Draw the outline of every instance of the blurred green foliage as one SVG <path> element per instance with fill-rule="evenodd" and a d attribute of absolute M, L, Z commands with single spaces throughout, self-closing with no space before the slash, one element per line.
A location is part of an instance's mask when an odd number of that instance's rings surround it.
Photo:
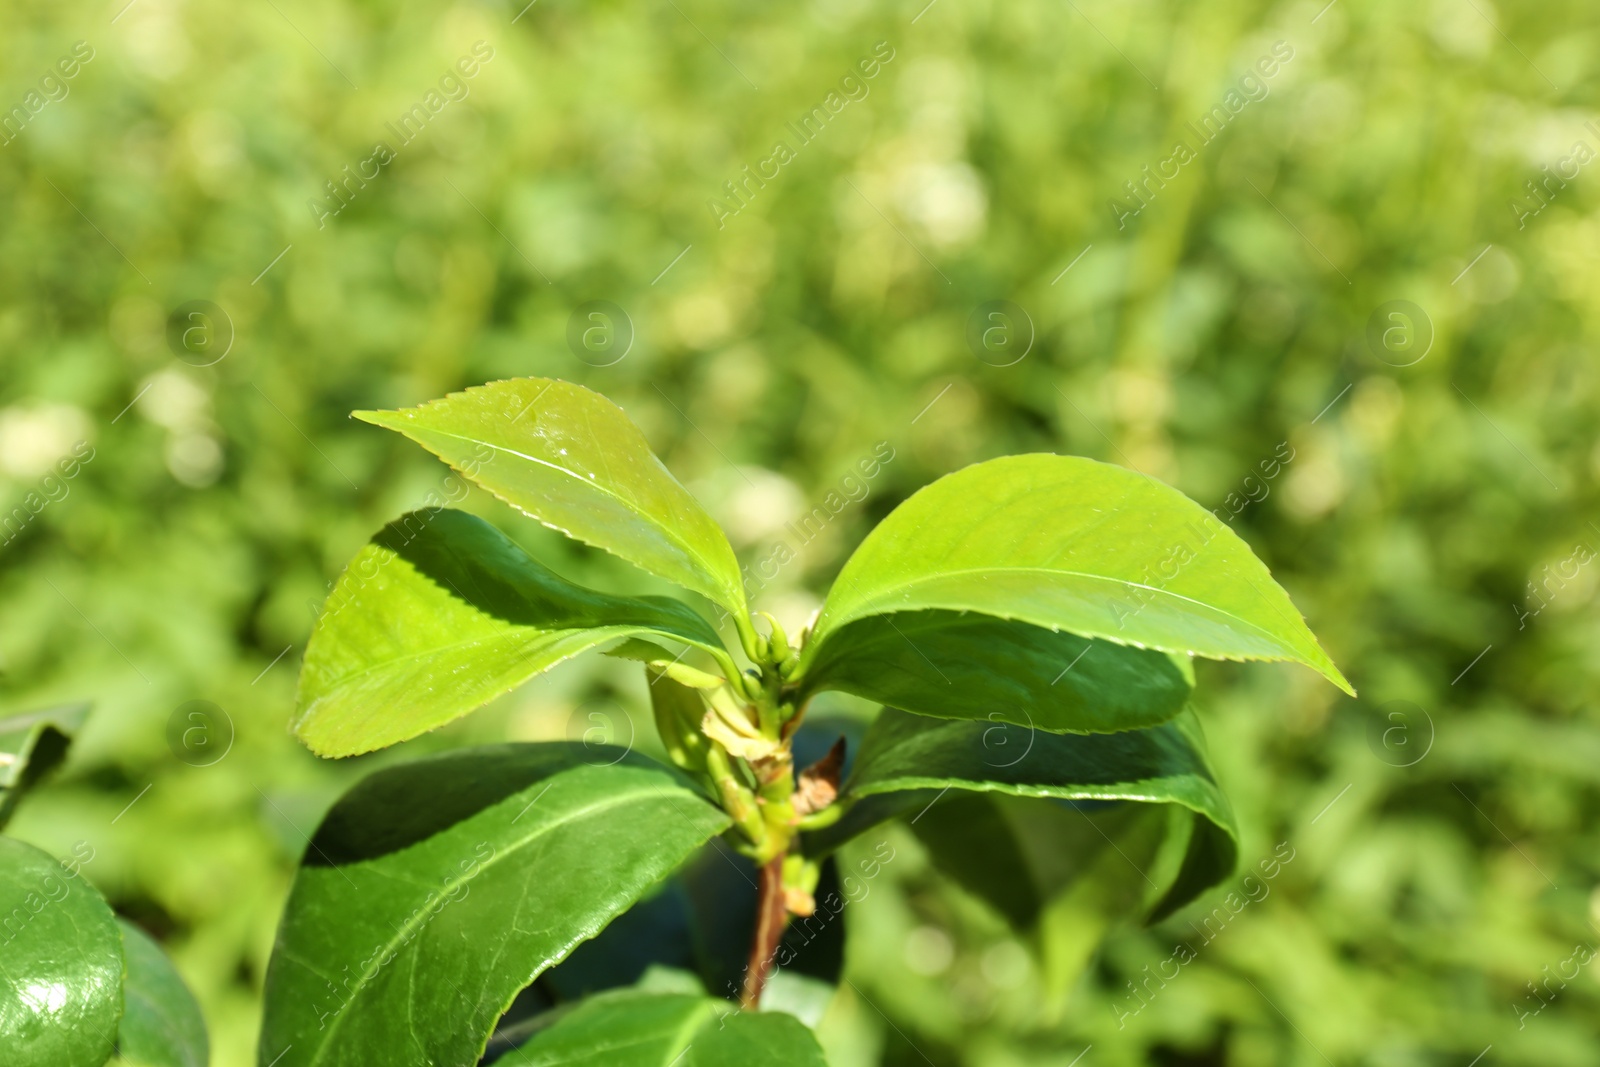
<path fill-rule="evenodd" d="M 617 399 L 757 565 L 786 539 L 797 559 L 760 576 L 759 601 L 795 628 L 860 535 L 910 490 L 968 462 L 1029 449 L 1077 453 L 1134 466 L 1231 515 L 1362 694 L 1353 701 L 1299 668 L 1200 664 L 1203 720 L 1246 834 L 1234 914 L 1209 941 L 1200 932 L 1227 889 L 1149 931 L 1112 922 L 1089 893 L 1060 920 L 1061 953 L 1085 966 L 1057 991 L 992 912 L 936 874 L 911 833 L 847 919 L 856 960 L 822 1027 L 835 1063 L 1015 1065 L 1090 1064 L 1600 1064 L 1600 964 L 1558 981 L 1577 947 L 1600 943 L 1600 744 L 1597 582 L 1600 385 L 1600 172 L 1566 162 L 1593 131 L 1600 31 L 1584 3 L 1111 0 L 857 4 L 828 0 L 769 11 L 717 3 L 364 3 L 18 0 L 0 11 L 0 106 L 18 106 L 0 149 L 0 515 L 25 515 L 0 535 L 0 714 L 90 698 L 97 709 L 55 783 L 22 805 L 12 831 L 59 855 L 90 841 L 89 878 L 167 947 L 203 1003 L 219 1066 L 252 1063 L 261 980 L 292 865 L 322 809 L 377 763 L 478 740 L 650 732 L 636 665 L 593 659 L 569 665 L 458 725 L 376 757 L 320 763 L 286 735 L 299 654 L 327 584 L 373 530 L 441 488 L 446 471 L 408 443 L 345 418 L 350 409 L 408 405 L 481 380 L 529 374 L 569 377 Z M 572 579 L 638 590 L 641 574 L 541 530 L 476 491 L 466 503 Z M 1278 41 L 1293 58 L 1131 218 L 1128 182 L 1160 168 Z M 611 300 L 632 323 L 628 353 L 568 347 L 575 308 Z M 786 127 L 826 100 L 882 41 L 894 57 L 805 145 Z M 995 299 L 1023 308 L 1006 349 L 968 346 L 973 311 Z M 795 152 L 735 215 L 724 184 L 771 159 L 780 138 Z M 385 126 L 456 83 L 465 87 L 406 144 Z M 331 216 L 325 182 L 378 167 Z M 472 77 L 440 82 L 479 41 L 493 52 Z M 213 301 L 220 318 L 168 321 L 189 301 Z M 829 520 L 798 537 L 785 524 L 825 504 Z M 869 480 L 854 475 L 882 441 L 894 456 Z M 80 440 L 93 452 L 69 477 L 59 464 Z M 1280 844 L 1295 858 L 1260 880 Z"/>

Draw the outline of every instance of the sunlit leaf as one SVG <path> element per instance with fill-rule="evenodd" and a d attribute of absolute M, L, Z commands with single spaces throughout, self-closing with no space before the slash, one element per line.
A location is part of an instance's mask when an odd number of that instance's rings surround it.
<path fill-rule="evenodd" d="M 809 665 L 848 624 L 864 617 L 925 609 L 970 610 L 1135 646 L 1223 659 L 1293 660 L 1309 665 L 1353 695 L 1353 690 L 1318 644 L 1286 594 L 1241 539 L 1215 517 L 1174 489 L 1134 471 L 1077 457 L 1037 454 L 1004 457 L 965 468 L 926 486 L 895 509 L 863 542 L 837 577 L 818 620 L 802 666 Z"/>
<path fill-rule="evenodd" d="M 525 378 L 492 382 L 405 410 L 354 412 L 356 417 L 397 431 L 413 439 L 507 503 L 567 535 L 596 546 L 703 595 L 742 618 L 747 613 L 741 572 L 724 532 L 652 452 L 643 435 L 614 402 L 583 387 L 555 379 Z"/>
<path fill-rule="evenodd" d="M 454 720 L 560 662 L 595 646 L 641 634 L 660 636 L 720 651 L 722 646 L 708 623 L 685 605 L 666 597 L 622 598 L 573 585 L 539 564 L 486 522 L 463 512 L 444 509 L 414 512 L 385 527 L 353 560 L 330 595 L 308 645 L 298 690 L 295 732 L 311 749 L 325 756 L 347 756 L 394 744 Z"/>

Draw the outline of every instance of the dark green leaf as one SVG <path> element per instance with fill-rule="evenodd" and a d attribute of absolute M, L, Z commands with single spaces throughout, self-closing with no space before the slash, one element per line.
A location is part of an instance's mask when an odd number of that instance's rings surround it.
<path fill-rule="evenodd" d="M 123 1013 L 117 1037 L 117 1055 L 131 1067 L 208 1067 L 209 1049 L 204 1022 L 197 1002 L 158 944 L 135 925 L 120 919 L 125 967 Z"/>
<path fill-rule="evenodd" d="M 565 659 L 601 644 L 640 634 L 659 635 L 724 653 L 715 632 L 697 613 L 670 597 L 621 598 L 577 586 L 546 569 L 486 522 L 461 511 L 438 509 L 414 512 L 385 527 L 354 559 L 331 594 L 308 645 L 299 685 L 294 731 L 312 749 L 325 757 L 354 755 L 403 741 L 455 719 Z"/>
<path fill-rule="evenodd" d="M 1353 690 L 1315 640 L 1286 594 L 1233 530 L 1177 491 L 1134 471 L 1077 457 L 1037 454 L 1005 457 L 965 468 L 924 487 L 892 512 L 858 547 L 831 589 L 804 656 L 803 669 L 851 622 L 868 616 L 924 609 L 971 610 L 1125 644 L 1221 659 L 1293 660 L 1309 665 L 1353 695 Z"/>
<path fill-rule="evenodd" d="M 1047 891 L 1032 874 L 1022 843 L 992 794 L 953 792 L 926 804 L 910 827 L 928 851 L 934 866 L 995 908 L 1015 927 L 1026 928 L 1036 922 Z"/>
<path fill-rule="evenodd" d="M 101 1067 L 112 1054 L 122 1003 L 122 941 L 111 908 L 78 872 L 32 846 L 0 836 L 0 1057 L 7 1067 Z"/>
<path fill-rule="evenodd" d="M 1164 919 L 1231 875 L 1236 868 L 1238 857 L 1238 828 L 1230 823 L 1219 823 L 1197 816 L 1182 865 L 1172 885 L 1147 920 L 1152 923 Z"/>
<path fill-rule="evenodd" d="M 377 1063 L 389 1066 L 474 1063 L 496 1022 L 520 990 L 595 934 L 729 822 L 676 773 L 630 753 L 569 743 L 492 746 L 383 769 L 366 779 L 335 805 L 311 842 L 289 898 L 268 975 L 260 1062 L 287 1067 L 349 1067 Z"/>
<path fill-rule="evenodd" d="M 951 792 L 924 806 L 910 827 L 941 873 L 993 907 L 1034 952 L 1049 999 L 1064 998 L 1111 923 L 1143 917 L 1157 894 L 1161 845 L 1172 821 L 1168 806 L 1118 802 L 1033 799 L 996 793 Z"/>
<path fill-rule="evenodd" d="M 869 730 L 842 796 L 846 802 L 862 801 L 860 816 L 853 810 L 831 834 L 815 835 L 810 849 L 827 848 L 885 818 L 926 808 L 943 790 L 952 789 L 1071 800 L 1122 800 L 1179 805 L 1195 813 L 1197 826 L 1181 871 L 1153 912 L 1152 920 L 1163 917 L 1230 873 L 1236 860 L 1237 831 L 1232 811 L 1208 767 L 1198 723 L 1190 710 L 1155 728 L 1111 734 L 1072 735 L 926 717 L 886 708 Z"/>
<path fill-rule="evenodd" d="M 686 995 L 628 992 L 598 996 L 572 1010 L 497 1063 L 518 1067 L 802 1067 L 826 1067 L 824 1057 L 812 1033 L 794 1017 L 780 1013 L 739 1012 L 727 1001 Z"/>
<path fill-rule="evenodd" d="M 83 725 L 89 709 L 89 704 L 79 703 L 18 715 L 0 718 L 0 829 L 7 823 L 17 803 L 30 787 L 62 761 L 71 742 Z"/>
<path fill-rule="evenodd" d="M 1164 806 L 1125 802 L 1071 801 L 953 790 L 923 808 L 910 829 L 928 849 L 933 863 L 949 876 L 991 904 L 1017 928 L 1034 927 L 1051 899 L 1083 880 L 1116 884 L 1128 915 L 1144 913 L 1139 901 L 1151 901 L 1156 887 L 1148 881 L 1156 856 L 1151 828 L 1163 829 L 1166 822 Z"/>
<path fill-rule="evenodd" d="M 527 1031 L 529 1022 L 553 1007 L 634 984 L 653 966 L 684 973 L 696 993 L 708 992 L 731 1000 L 738 997 L 758 911 L 757 868 L 750 859 L 731 850 L 720 837 L 712 839 L 652 894 L 622 914 L 594 938 L 578 946 L 565 961 L 545 972 L 533 986 L 521 993 L 507 1016 L 500 1021 L 491 1050 L 510 1034 Z M 823 863 L 816 892 L 819 908 L 814 916 L 790 919 L 774 961 L 785 973 L 830 986 L 838 982 L 843 962 L 845 917 L 837 866 L 831 857 Z M 771 1006 L 778 991 L 770 987 L 764 1003 Z"/>
<path fill-rule="evenodd" d="M 846 625 L 827 641 L 806 673 L 806 691 L 836 688 L 879 703 L 930 716 L 1009 722 L 1056 732 L 1112 732 L 1154 725 L 1174 717 L 1185 705 L 1190 688 L 1177 664 L 1167 654 L 1120 645 L 984 614 L 941 611 L 919 611 L 869 616 Z"/>
<path fill-rule="evenodd" d="M 654 454 L 640 431 L 614 402 L 581 386 L 553 379 L 527 378 L 490 383 L 406 410 L 354 412 L 356 417 L 397 431 L 413 439 L 507 503 L 567 535 L 606 550 L 713 600 L 742 620 L 747 612 L 741 572 L 724 532 Z"/>

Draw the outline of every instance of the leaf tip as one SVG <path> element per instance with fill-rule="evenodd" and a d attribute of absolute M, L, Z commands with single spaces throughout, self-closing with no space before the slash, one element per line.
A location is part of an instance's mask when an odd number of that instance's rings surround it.
<path fill-rule="evenodd" d="M 1316 655 L 1311 658 L 1304 658 L 1300 660 L 1315 670 L 1347 695 L 1353 698 L 1357 697 L 1357 691 L 1313 636 L 1312 642 Z"/>
<path fill-rule="evenodd" d="M 350 413 L 350 417 L 371 424 L 391 429 L 398 419 L 401 412 L 378 409 L 374 410 L 355 410 Z"/>
<path fill-rule="evenodd" d="M 290 726 L 290 734 L 313 754 L 324 759 L 340 759 L 372 751 L 372 748 L 355 747 L 340 741 L 336 732 L 327 728 L 315 713 L 317 708 L 313 705 L 298 711 Z"/>

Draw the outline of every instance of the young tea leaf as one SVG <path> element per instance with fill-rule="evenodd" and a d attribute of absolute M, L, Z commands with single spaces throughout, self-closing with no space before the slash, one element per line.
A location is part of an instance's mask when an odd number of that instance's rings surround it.
<path fill-rule="evenodd" d="M 117 1055 L 128 1067 L 207 1067 L 210 1061 L 208 1040 L 199 1005 L 159 945 L 134 924 L 118 919 L 122 934 L 126 971 L 123 1013 L 117 1037 Z"/>
<path fill-rule="evenodd" d="M 122 1007 L 122 944 L 117 924 L 109 905 L 81 875 L 40 850 L 15 839 L 0 837 L 0 1000 L 0 1059 L 9 1067 L 101 1067 L 112 1054 Z"/>
<path fill-rule="evenodd" d="M 387 768 L 368 777 L 334 806 L 312 840 L 293 885 L 267 975 L 260 1062 L 286 1067 L 364 1067 L 371 1064 L 475 1064 L 497 1022 L 518 992 L 630 906 L 730 821 L 674 772 L 621 749 L 568 743 L 485 746 Z"/>
<path fill-rule="evenodd" d="M 804 675 L 803 696 L 822 689 L 839 689 L 878 703 L 925 715 L 1009 723 L 1056 732 L 1111 732 L 1153 726 L 1171 718 L 1183 709 L 1191 688 L 1178 665 L 1164 654 L 982 614 L 945 611 L 918 611 L 868 616 L 845 625 L 826 642 Z"/>
<path fill-rule="evenodd" d="M 703 595 L 743 620 L 748 615 L 741 572 L 725 533 L 653 453 L 640 431 L 614 402 L 583 387 L 555 379 L 529 378 L 493 382 L 412 408 L 395 411 L 356 411 L 355 417 L 405 434 L 507 503 L 547 525 Z"/>
<path fill-rule="evenodd" d="M 454 720 L 560 662 L 593 647 L 638 634 L 665 637 L 725 654 L 713 629 L 697 613 L 670 597 L 621 598 L 574 585 L 540 565 L 486 522 L 463 512 L 444 509 L 414 512 L 385 527 L 353 560 L 333 590 L 309 642 L 300 678 L 294 732 L 314 751 L 325 756 L 347 756 L 392 745 Z"/>
<path fill-rule="evenodd" d="M 1077 457 L 1036 454 L 1004 457 L 965 468 L 924 487 L 894 510 L 861 544 L 832 586 L 801 663 L 804 672 L 849 623 L 864 617 L 924 609 L 975 611 L 1124 644 L 1222 659 L 1294 660 L 1310 666 L 1353 695 L 1353 689 L 1320 647 L 1288 597 L 1241 539 L 1207 511 L 1169 487 L 1134 471 Z"/>

